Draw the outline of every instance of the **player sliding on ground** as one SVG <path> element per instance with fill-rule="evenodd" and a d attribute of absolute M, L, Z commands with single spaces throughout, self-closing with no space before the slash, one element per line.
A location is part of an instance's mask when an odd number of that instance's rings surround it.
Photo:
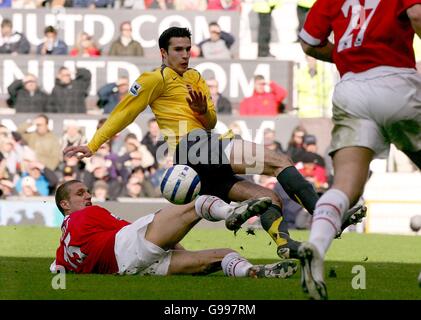
<path fill-rule="evenodd" d="M 119 219 L 104 208 L 92 204 L 91 195 L 85 184 L 75 179 L 59 186 L 55 195 L 56 205 L 65 217 L 61 228 L 62 235 L 56 257 L 50 269 L 55 272 L 57 266 L 62 266 L 68 271 L 80 273 L 162 275 L 181 274 L 208 274 L 222 269 L 225 275 L 236 277 L 247 277 L 286 278 L 291 276 L 298 270 L 295 261 L 287 260 L 267 265 L 253 265 L 232 249 L 213 249 L 197 251 L 186 251 L 179 243 L 183 238 L 202 218 L 212 221 L 225 220 L 226 224 L 235 227 L 237 223 L 265 211 L 271 204 L 271 198 L 262 198 L 243 202 L 237 205 L 230 205 L 215 196 L 202 195 L 188 205 L 170 205 L 153 214 L 146 215 L 132 223 Z"/>
<path fill-rule="evenodd" d="M 187 28 L 171 27 L 163 32 L 158 40 L 163 65 L 151 72 L 145 72 L 134 82 L 125 98 L 118 104 L 102 127 L 97 131 L 87 146 L 68 147 L 63 152 L 69 156 L 78 155 L 79 159 L 92 156 L 102 144 L 129 125 L 149 105 L 154 113 L 161 131 L 168 143 L 171 152 L 175 151 L 175 164 L 188 164 L 199 174 L 202 185 L 200 194 L 208 194 L 216 196 L 226 201 L 240 201 L 261 197 L 271 197 L 272 203 L 260 217 L 261 224 L 276 243 L 278 255 L 282 258 L 297 258 L 298 242 L 290 239 L 286 223 L 283 218 L 281 200 L 275 192 L 242 178 L 236 174 L 262 174 L 276 177 L 284 189 L 292 199 L 299 202 L 311 213 L 313 212 L 318 196 L 311 184 L 299 173 L 290 158 L 253 143 L 239 139 L 234 139 L 232 132 L 222 135 L 212 133 L 217 121 L 215 109 L 207 84 L 198 71 L 189 67 L 191 43 L 191 33 Z M 345 221 L 342 230 L 355 220 L 362 218 L 361 211 L 355 210 L 349 214 L 353 220 Z"/>

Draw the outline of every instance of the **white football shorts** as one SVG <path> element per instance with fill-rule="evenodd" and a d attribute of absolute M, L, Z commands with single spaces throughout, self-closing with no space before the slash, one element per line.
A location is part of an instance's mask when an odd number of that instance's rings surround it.
<path fill-rule="evenodd" d="M 345 74 L 335 88 L 333 96 L 333 124 L 332 139 L 329 154 L 344 147 L 357 146 L 367 147 L 375 152 L 376 157 L 381 158 L 387 157 L 391 143 L 395 144 L 400 150 L 413 152 L 421 150 L 421 75 L 413 69 L 406 68 L 385 67 L 381 66 L 359 73 L 350 72 Z"/>
<path fill-rule="evenodd" d="M 165 250 L 145 239 L 145 235 L 148 224 L 151 223 L 155 216 L 155 214 L 150 214 L 136 220 L 136 221 L 131 224 L 124 227 L 116 234 L 114 250 L 118 266 L 118 274 L 161 275 L 167 275 L 172 253 L 172 250 Z"/>

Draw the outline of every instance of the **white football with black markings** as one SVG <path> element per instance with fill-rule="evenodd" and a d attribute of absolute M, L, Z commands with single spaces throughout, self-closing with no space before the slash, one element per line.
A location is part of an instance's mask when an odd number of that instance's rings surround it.
<path fill-rule="evenodd" d="M 174 204 L 185 204 L 189 203 L 195 199 L 198 195 L 200 191 L 201 185 L 200 178 L 196 171 L 189 166 L 185 165 L 174 165 L 173 167 L 169 168 L 164 172 L 163 177 L 160 184 L 160 189 L 163 196 L 169 201 Z"/>

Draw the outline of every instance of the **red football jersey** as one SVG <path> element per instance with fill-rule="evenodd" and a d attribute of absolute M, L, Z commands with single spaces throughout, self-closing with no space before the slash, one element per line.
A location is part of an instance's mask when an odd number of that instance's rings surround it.
<path fill-rule="evenodd" d="M 115 236 L 119 230 L 130 223 L 126 221 L 118 219 L 105 209 L 98 206 L 90 206 L 66 216 L 61 227 L 62 232 L 62 236 L 60 240 L 60 245 L 56 253 L 56 265 L 61 265 L 68 271 L 72 271 L 78 273 L 114 273 L 118 272 L 118 268 L 114 252 Z"/>
<path fill-rule="evenodd" d="M 413 46 L 414 31 L 406 14 L 406 9 L 415 4 L 421 3 L 421 0 L 318 0 L 309 12 L 302 31 L 300 33 L 300 38 L 312 46 L 324 45 L 331 32 L 334 32 L 334 44 L 333 59 L 341 76 L 348 72 L 358 73 L 379 66 L 387 66 L 411 68 L 415 68 L 415 60 Z"/>

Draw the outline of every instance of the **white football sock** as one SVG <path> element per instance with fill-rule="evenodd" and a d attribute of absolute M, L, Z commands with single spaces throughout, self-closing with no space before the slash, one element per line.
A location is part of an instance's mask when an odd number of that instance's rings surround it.
<path fill-rule="evenodd" d="M 310 233 L 309 242 L 315 245 L 323 259 L 332 241 L 340 230 L 342 223 L 342 218 L 344 214 L 349 208 L 349 199 L 343 192 L 337 189 L 330 189 L 323 194 L 316 204 L 316 207 L 313 216 L 313 220 Z"/>
<path fill-rule="evenodd" d="M 226 276 L 235 277 L 245 277 L 248 275 L 248 271 L 253 265 L 247 260 L 241 256 L 236 252 L 231 252 L 224 257 L 221 263 L 222 269 L 224 273 Z"/>
<path fill-rule="evenodd" d="M 233 211 L 233 207 L 226 203 L 218 197 L 206 195 L 202 195 L 197 198 L 195 204 L 196 214 L 200 217 L 205 219 L 209 221 L 216 221 L 225 220 Z"/>

